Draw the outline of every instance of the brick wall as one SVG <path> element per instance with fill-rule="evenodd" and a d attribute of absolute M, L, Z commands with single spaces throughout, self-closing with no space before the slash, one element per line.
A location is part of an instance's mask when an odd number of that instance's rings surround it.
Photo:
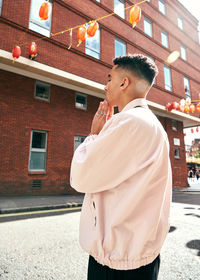
<path fill-rule="evenodd" d="M 91 121 L 98 107 L 99 99 L 88 95 L 88 110 L 86 111 L 75 108 L 75 93 L 71 90 L 51 85 L 51 92 L 50 103 L 43 101 L 34 98 L 34 92 L 35 80 L 8 72 L 0 71 L 0 85 L 1 123 L 0 146 L 0 194 L 3 195 L 16 194 L 14 195 L 31 194 L 58 194 L 74 192 L 69 186 L 69 182 L 70 166 L 74 148 L 74 135 L 82 135 L 87 136 L 90 131 Z M 28 164 L 29 160 L 31 129 L 46 131 L 48 132 L 47 160 L 46 173 L 42 174 L 28 172 Z M 42 185 L 41 189 L 31 187 L 33 180 L 42 180 Z"/>

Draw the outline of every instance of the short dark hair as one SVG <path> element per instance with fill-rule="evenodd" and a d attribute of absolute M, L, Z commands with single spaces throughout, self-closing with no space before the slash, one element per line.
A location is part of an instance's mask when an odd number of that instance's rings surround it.
<path fill-rule="evenodd" d="M 152 84 L 154 79 L 157 75 L 158 73 L 158 69 L 153 60 L 141 54 L 130 54 L 126 56 L 121 56 L 114 59 L 113 61 L 114 65 L 117 65 L 117 68 L 121 68 L 129 71 L 144 79 L 150 83 L 148 84 Z"/>

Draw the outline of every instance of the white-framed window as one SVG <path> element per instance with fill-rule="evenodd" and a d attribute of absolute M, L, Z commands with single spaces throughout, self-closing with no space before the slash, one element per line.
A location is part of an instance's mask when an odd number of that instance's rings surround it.
<path fill-rule="evenodd" d="M 48 133 L 46 131 L 32 130 L 31 133 L 30 153 L 29 160 L 29 171 L 40 172 L 45 172 L 46 170 L 46 163 L 47 143 L 47 137 Z"/>
<path fill-rule="evenodd" d="M 172 130 L 177 131 L 178 131 L 178 121 L 173 119 L 172 120 Z"/>
<path fill-rule="evenodd" d="M 87 95 L 80 93 L 77 92 L 75 96 L 75 107 L 79 109 L 86 110 L 87 110 Z"/>
<path fill-rule="evenodd" d="M 50 84 L 45 83 L 40 81 L 36 81 L 35 86 L 35 93 L 34 95 L 36 99 L 42 99 L 40 100 L 50 101 Z"/>
<path fill-rule="evenodd" d="M 168 35 L 165 31 L 161 31 L 161 42 L 164 47 L 168 48 L 169 47 L 168 40 Z"/>
<path fill-rule="evenodd" d="M 100 59 L 100 30 L 98 29 L 95 35 L 95 36 L 87 38 L 86 39 L 85 48 L 85 52 L 86 54 L 98 59 Z"/>
<path fill-rule="evenodd" d="M 151 37 L 152 37 L 152 24 L 151 20 L 147 19 L 149 18 L 144 17 L 144 30 L 145 34 L 146 34 Z"/>
<path fill-rule="evenodd" d="M 174 148 L 174 158 L 180 159 L 180 153 L 179 148 Z"/>
<path fill-rule="evenodd" d="M 81 143 L 83 143 L 86 137 L 86 136 L 75 135 L 74 138 L 74 152 L 76 150 Z"/>
<path fill-rule="evenodd" d="M 165 65 L 164 66 L 164 77 L 165 85 L 165 89 L 169 91 L 172 91 L 172 87 L 171 76 L 171 71 L 169 67 Z"/>
<path fill-rule="evenodd" d="M 126 55 L 126 43 L 119 39 L 115 39 L 115 57 L 123 56 Z"/>
<path fill-rule="evenodd" d="M 155 64 L 155 62 L 154 58 L 150 57 L 152 56 L 146 55 L 149 59 L 151 59 Z M 156 78 L 154 78 L 153 85 L 156 84 Z"/>
<path fill-rule="evenodd" d="M 2 4 L 3 0 L 0 0 L 0 14 L 1 16 Z"/>
<path fill-rule="evenodd" d="M 186 98 L 188 97 L 191 98 L 190 85 L 189 79 L 186 77 L 184 77 L 184 86 Z"/>
<path fill-rule="evenodd" d="M 39 12 L 41 4 L 45 1 L 43 0 L 31 0 L 30 14 L 29 23 L 29 29 L 30 29 L 47 37 L 50 37 L 51 28 L 51 24 L 52 14 L 50 11 L 49 18 L 46 20 L 41 20 L 39 16 Z M 53 2 L 49 1 L 50 8 L 52 11 L 52 3 Z"/>
<path fill-rule="evenodd" d="M 181 46 L 180 50 L 181 48 L 181 57 L 183 60 L 187 60 L 186 47 L 182 45 Z"/>
<path fill-rule="evenodd" d="M 166 9 L 164 0 L 159 0 L 159 11 L 163 14 L 165 15 L 166 13 Z"/>
<path fill-rule="evenodd" d="M 125 19 L 125 12 L 124 8 L 125 10 L 125 5 L 124 0 L 114 0 L 114 12 L 118 15 L 124 19 Z"/>
<path fill-rule="evenodd" d="M 182 31 L 183 29 L 183 20 L 181 16 L 178 16 L 177 20 L 178 26 Z"/>

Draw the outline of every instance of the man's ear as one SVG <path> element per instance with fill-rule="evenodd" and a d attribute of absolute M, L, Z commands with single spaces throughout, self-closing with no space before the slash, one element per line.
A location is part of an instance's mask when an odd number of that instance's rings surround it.
<path fill-rule="evenodd" d="M 127 88 L 130 83 L 130 81 L 128 77 L 125 77 L 122 82 L 120 86 L 121 90 L 122 88 L 123 90 Z"/>

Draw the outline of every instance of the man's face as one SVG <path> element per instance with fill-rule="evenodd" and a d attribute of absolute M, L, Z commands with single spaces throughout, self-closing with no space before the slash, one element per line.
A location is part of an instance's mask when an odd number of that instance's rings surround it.
<path fill-rule="evenodd" d="M 106 99 L 109 105 L 114 106 L 118 106 L 120 99 L 120 86 L 122 82 L 122 77 L 121 79 L 120 71 L 116 70 L 116 67 L 118 66 L 114 65 L 110 73 L 108 75 L 108 81 L 106 86 L 105 87 L 106 95 Z"/>

